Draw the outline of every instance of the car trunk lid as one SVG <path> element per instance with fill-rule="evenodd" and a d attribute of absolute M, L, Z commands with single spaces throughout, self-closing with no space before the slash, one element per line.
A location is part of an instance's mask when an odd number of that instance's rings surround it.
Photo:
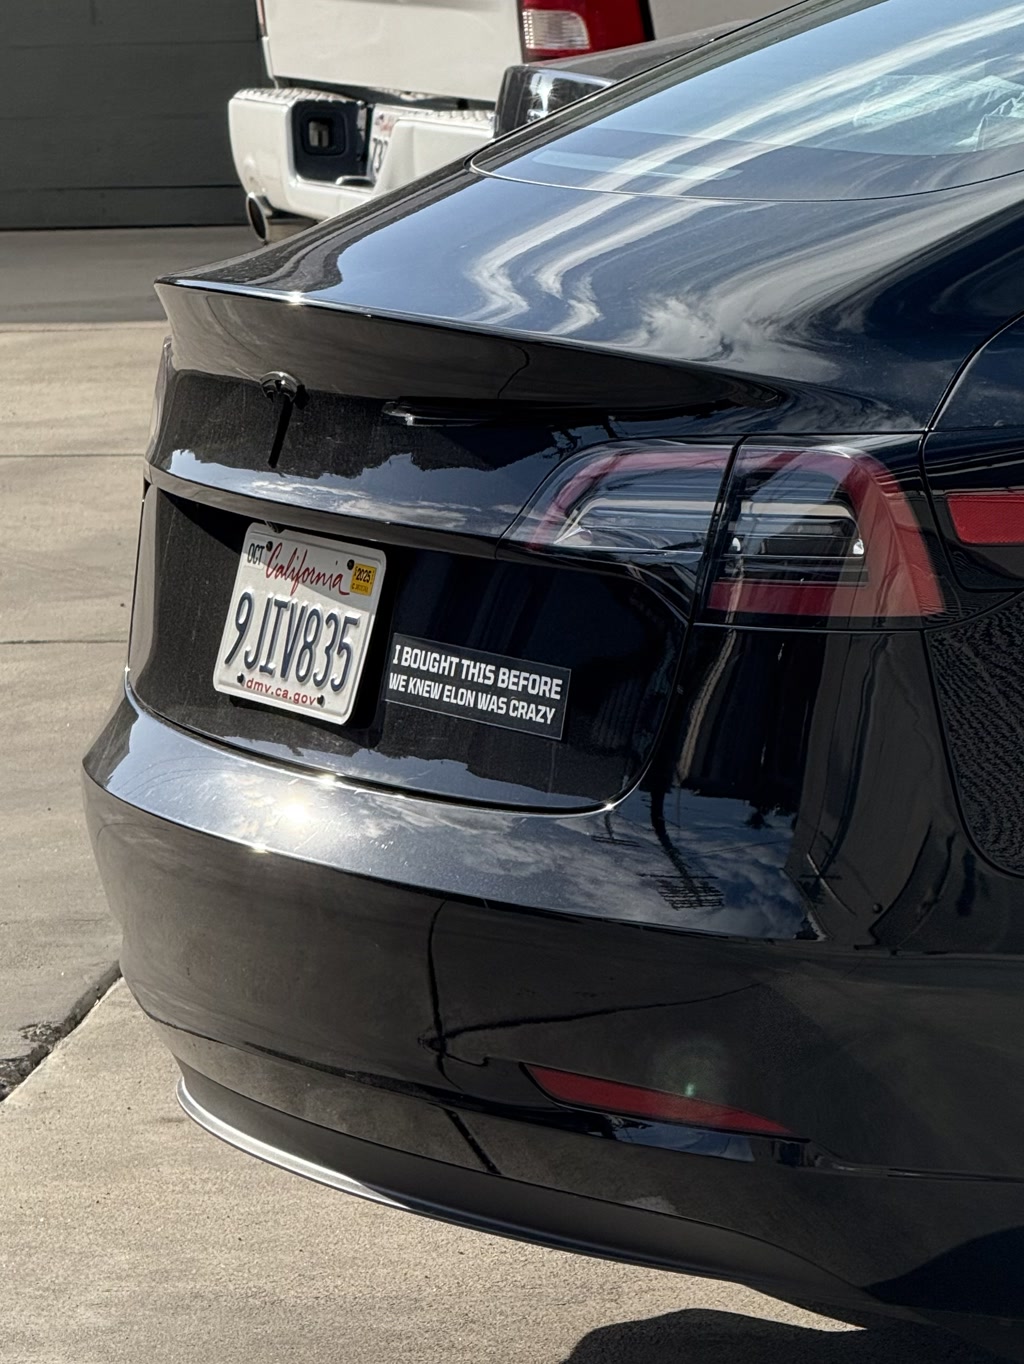
<path fill-rule="evenodd" d="M 150 460 L 130 661 L 130 682 L 142 703 L 180 725 L 257 753 L 353 780 L 483 803 L 561 810 L 598 807 L 633 785 L 646 765 L 671 696 L 689 618 L 685 583 L 671 589 L 621 563 L 587 564 L 542 552 L 506 535 L 559 469 L 615 446 L 610 404 L 651 416 L 738 400 L 736 385 L 724 377 L 392 318 L 378 318 L 249 294 L 163 284 L 160 290 L 173 328 Z M 252 526 L 266 528 L 267 544 L 309 535 L 366 551 L 348 558 L 382 566 L 382 587 L 351 713 L 341 724 L 279 706 L 277 697 L 227 695 L 212 683 L 237 602 L 236 579 Z M 709 517 L 723 463 L 703 476 Z"/>

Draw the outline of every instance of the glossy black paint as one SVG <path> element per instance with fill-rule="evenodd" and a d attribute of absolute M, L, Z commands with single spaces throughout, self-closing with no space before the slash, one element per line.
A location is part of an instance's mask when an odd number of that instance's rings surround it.
<path fill-rule="evenodd" d="M 603 194 L 501 180 L 466 169 L 443 173 L 394 205 L 362 210 L 232 266 L 200 272 L 160 286 L 182 365 L 257 376 L 275 355 L 312 388 L 344 385 L 343 392 L 367 393 L 363 357 L 375 338 L 390 346 L 398 316 L 432 324 L 428 333 L 410 328 L 405 341 L 422 340 L 414 360 L 403 343 L 392 357 L 391 386 L 418 396 L 583 406 L 647 418 L 647 434 L 906 432 L 924 428 L 970 353 L 1024 307 L 1024 175 L 937 194 L 836 202 L 733 202 Z M 312 304 L 327 317 L 296 307 L 277 309 L 268 331 L 257 322 L 260 296 Z M 342 363 L 327 377 L 333 346 L 304 341 L 312 330 L 348 341 Z M 471 369 L 459 361 L 463 347 L 474 352 Z M 421 262 L 406 273 L 395 264 Z M 479 345 L 466 331 L 483 332 Z"/>
<path fill-rule="evenodd" d="M 558 110 L 613 83 L 616 78 L 603 73 L 593 74 L 565 69 L 561 64 L 556 64 L 557 69 L 547 70 L 544 63 L 518 65 L 508 68 L 503 78 L 495 113 L 495 136 L 504 135 Z"/>
<path fill-rule="evenodd" d="M 1021 990 L 1024 959 L 1020 649 L 1024 572 L 1020 551 L 959 545 L 944 501 L 952 491 L 1024 485 L 1024 416 L 1014 395 L 1024 301 L 1022 177 L 895 199 L 754 203 L 603 194 L 505 178 L 543 129 L 286 244 L 160 284 L 172 331 L 149 465 L 127 689 L 86 760 L 87 816 L 103 879 L 125 935 L 124 973 L 211 1111 L 293 1151 L 367 1173 L 417 1206 L 507 1231 L 511 1190 L 523 1192 L 515 1234 L 925 1315 L 964 1311 L 1024 1321 Z M 503 537 L 560 463 L 622 439 L 713 443 L 726 453 L 750 436 L 785 446 L 852 445 L 899 483 L 942 596 L 934 615 L 837 629 L 811 617 L 722 626 L 706 613 L 703 577 L 620 563 L 559 562 Z M 342 729 L 227 700 L 209 685 L 244 525 L 257 519 L 373 545 L 389 556 L 385 595 L 358 709 Z M 382 698 L 384 649 L 395 631 L 573 669 L 566 744 L 389 706 Z M 792 1140 L 736 1136 L 554 1104 L 527 1076 L 532 1063 L 740 1107 L 785 1125 Z M 278 372 L 295 380 L 287 412 L 262 381 Z"/>
<path fill-rule="evenodd" d="M 626 891 L 628 829 L 621 818 L 520 816 L 416 800 L 411 818 L 392 797 L 253 761 L 169 728 L 125 702 L 91 757 L 90 824 L 104 880 L 125 934 L 123 969 L 184 1065 L 271 1108 L 382 1147 L 565 1192 L 723 1227 L 779 1248 L 855 1288 L 916 1309 L 951 1308 L 943 1280 L 931 1284 L 925 1266 L 972 1241 L 1000 1234 L 1024 1218 L 1019 1145 L 1006 1139 L 1017 1123 L 1019 961 L 872 948 L 868 914 L 862 944 L 808 939 L 774 944 L 678 933 L 677 924 L 700 922 L 700 907 L 676 900 L 669 930 L 636 903 L 638 923 L 621 922 L 654 862 L 638 858 L 636 891 Z M 739 1153 L 688 1129 L 575 1114 L 545 1100 L 520 1071 L 522 1061 L 586 1070 L 678 1092 L 690 1085 L 722 1102 L 740 1102 L 790 1125 L 799 1142 L 750 1139 Z M 1002 1271 L 1000 1297 L 985 1310 L 1013 1314 L 1023 1285 Z M 573 897 L 555 914 L 535 910 L 544 883 Z M 545 859 L 537 834 L 543 824 L 565 851 Z M 914 1275 L 915 1292 L 903 1296 L 877 1286 Z M 693 1264 L 685 1225 L 679 1226 L 678 1265 Z M 402 885 L 365 874 L 398 864 Z M 814 1275 L 788 1281 L 807 1292 Z"/>
<path fill-rule="evenodd" d="M 310 717 L 248 704 L 213 691 L 209 684 L 230 602 L 235 569 L 250 516 L 226 514 L 152 489 L 145 500 L 135 611 L 153 627 L 136 633 L 130 656 L 132 685 L 141 701 L 176 724 L 266 755 L 398 788 L 504 804 L 574 808 L 599 806 L 631 787 L 647 764 L 674 679 L 685 626 L 665 605 L 626 575 L 569 572 L 541 564 L 474 562 L 470 570 L 460 554 L 388 545 L 385 609 L 390 628 L 374 632 L 357 710 L 345 727 L 311 721 Z M 404 633 L 453 646 L 548 663 L 570 670 L 571 715 L 561 742 L 385 702 L 384 695 L 390 636 Z M 184 589 L 187 578 L 209 583 L 208 609 L 196 618 L 194 598 Z M 160 569 L 168 562 L 181 566 L 173 575 Z"/>
<path fill-rule="evenodd" d="M 213 1113 L 240 1133 L 261 1131 L 262 1139 L 279 1149 L 294 1151 L 323 1169 L 346 1169 L 375 1197 L 436 1218 L 558 1248 L 621 1260 L 624 1246 L 633 1262 L 678 1270 L 683 1237 L 689 1264 L 702 1272 L 728 1277 L 741 1267 L 744 1278 L 768 1290 L 784 1291 L 796 1281 L 819 1298 L 870 1309 L 870 1299 L 809 1263 L 747 1235 L 636 1208 L 509 1179 L 495 1179 L 481 1164 L 462 1166 L 371 1143 L 295 1117 L 251 1100 L 181 1063 L 190 1099 L 197 1097 L 208 1115 Z M 463 1152 L 473 1147 L 455 1115 L 445 1115 L 460 1138 Z M 394 1125 L 398 1106 L 392 1103 L 388 1120 Z"/>

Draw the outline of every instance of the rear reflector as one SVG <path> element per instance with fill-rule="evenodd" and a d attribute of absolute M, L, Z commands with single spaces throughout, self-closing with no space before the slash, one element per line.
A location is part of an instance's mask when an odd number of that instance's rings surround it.
<path fill-rule="evenodd" d="M 521 0 L 521 21 L 524 56 L 529 61 L 576 56 L 643 42 L 647 36 L 638 0 Z"/>
<path fill-rule="evenodd" d="M 947 496 L 947 505 L 956 534 L 961 543 L 975 545 L 1024 545 L 1024 492 L 1003 491 L 995 493 L 955 493 Z"/>
<path fill-rule="evenodd" d="M 751 1135 L 793 1137 L 789 1130 L 772 1120 L 732 1107 L 659 1091 L 537 1066 L 526 1066 L 528 1073 L 548 1096 L 562 1103 L 606 1113 Z"/>

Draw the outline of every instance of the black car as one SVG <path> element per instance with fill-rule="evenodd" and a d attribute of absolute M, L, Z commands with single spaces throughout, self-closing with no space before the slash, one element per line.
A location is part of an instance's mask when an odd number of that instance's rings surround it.
<path fill-rule="evenodd" d="M 335 1187 L 474 1226 L 634 1262 L 722 1276 L 854 1310 L 870 1305 L 946 1323 L 999 1345 L 1024 1323 L 1024 457 L 1024 4 L 997 0 L 810 0 L 583 101 L 404 192 L 254 255 L 159 283 L 170 325 L 148 464 L 125 695 L 86 759 L 87 814 L 104 883 L 124 931 L 124 975 L 180 1063 L 185 1110 L 228 1142 Z"/>

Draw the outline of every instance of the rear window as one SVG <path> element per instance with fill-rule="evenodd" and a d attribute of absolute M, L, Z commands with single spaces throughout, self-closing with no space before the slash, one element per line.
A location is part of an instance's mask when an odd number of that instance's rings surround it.
<path fill-rule="evenodd" d="M 974 0 L 852 0 L 822 4 L 812 0 L 623 85 L 530 139 L 477 156 L 478 167 L 504 177 L 591 190 L 652 195 L 774 199 L 872 198 L 940 190 L 1024 170 L 1024 4 Z"/>

